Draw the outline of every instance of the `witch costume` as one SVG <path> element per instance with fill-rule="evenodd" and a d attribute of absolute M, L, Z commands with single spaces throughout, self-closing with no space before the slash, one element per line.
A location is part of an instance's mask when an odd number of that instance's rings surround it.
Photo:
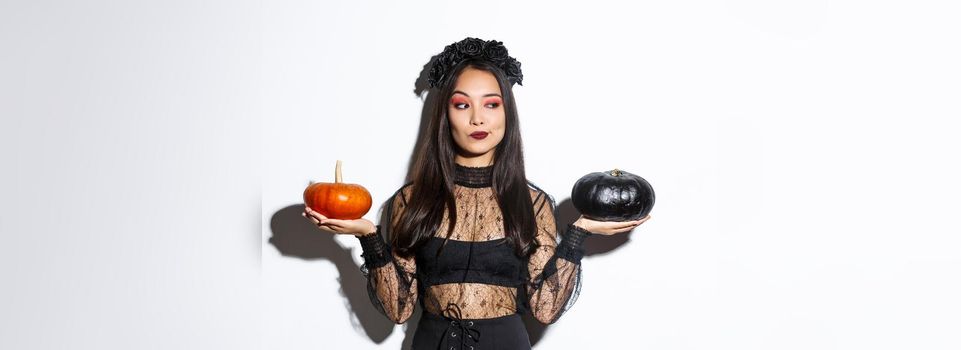
<path fill-rule="evenodd" d="M 370 299 L 380 312 L 396 323 L 403 323 L 409 318 L 416 303 L 424 310 L 414 335 L 412 349 L 477 350 L 499 349 L 506 350 L 531 348 L 529 337 L 520 315 L 529 312 L 536 319 L 545 324 L 553 323 L 574 304 L 579 292 L 581 280 L 582 241 L 591 233 L 571 224 L 558 236 L 555 224 L 553 199 L 542 190 L 528 182 L 536 224 L 532 253 L 525 257 L 519 257 L 505 236 L 502 212 L 491 184 L 493 166 L 469 167 L 455 164 L 455 183 L 454 190 L 457 218 L 451 237 L 447 237 L 448 215 L 446 210 L 436 233 L 411 256 L 402 257 L 388 245 L 389 229 L 406 209 L 413 185 L 408 184 L 396 191 L 385 208 L 386 224 L 377 226 L 377 232 L 358 237 L 362 245 L 364 262 L 362 270 L 367 278 Z"/>

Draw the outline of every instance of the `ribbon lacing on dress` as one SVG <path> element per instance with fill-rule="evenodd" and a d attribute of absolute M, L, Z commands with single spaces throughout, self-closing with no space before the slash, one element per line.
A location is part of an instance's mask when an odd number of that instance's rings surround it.
<path fill-rule="evenodd" d="M 451 337 L 456 337 L 457 335 L 456 330 L 459 330 L 461 335 L 461 349 L 465 349 L 467 338 L 470 337 L 475 343 L 479 342 L 480 334 L 479 330 L 473 328 L 473 321 L 465 321 L 462 319 L 461 310 L 457 304 L 452 303 L 448 303 L 447 308 L 443 311 L 443 315 L 449 319 L 451 319 L 451 326 L 448 327 L 447 331 L 451 333 Z"/>

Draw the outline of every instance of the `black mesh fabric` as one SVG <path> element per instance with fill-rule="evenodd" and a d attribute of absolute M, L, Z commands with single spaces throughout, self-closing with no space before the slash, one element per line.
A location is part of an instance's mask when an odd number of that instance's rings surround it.
<path fill-rule="evenodd" d="M 576 302 L 581 283 L 581 260 L 584 253 L 581 243 L 590 233 L 570 224 L 560 236 L 556 231 L 553 198 L 535 186 L 529 185 L 536 221 L 535 249 L 528 257 L 517 257 L 505 237 L 501 213 L 490 184 L 491 167 L 474 168 L 457 165 L 454 196 L 458 218 L 453 233 L 442 250 L 448 219 L 446 211 L 438 232 L 411 257 L 405 258 L 393 252 L 385 239 L 387 222 L 382 222 L 376 234 L 360 237 L 365 262 L 361 269 L 367 278 L 369 295 L 372 302 L 383 314 L 396 323 L 403 323 L 411 316 L 415 304 L 419 302 L 426 311 L 434 314 L 466 319 L 483 319 L 528 312 L 541 322 L 547 324 L 553 323 Z M 395 222 L 406 207 L 412 186 L 408 184 L 397 191 L 385 210 L 385 219 Z"/>

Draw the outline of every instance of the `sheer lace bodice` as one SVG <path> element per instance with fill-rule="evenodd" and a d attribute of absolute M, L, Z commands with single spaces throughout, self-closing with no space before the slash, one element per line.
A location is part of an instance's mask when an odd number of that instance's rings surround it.
<path fill-rule="evenodd" d="M 490 184 L 491 167 L 471 168 L 457 165 L 454 192 L 457 218 L 453 232 L 445 245 L 449 217 L 446 211 L 437 233 L 411 257 L 402 257 L 389 248 L 380 234 L 385 222 L 378 226 L 378 234 L 359 237 L 364 250 L 365 263 L 362 269 L 367 277 L 371 301 L 391 320 L 401 324 L 409 318 L 415 303 L 419 301 L 426 311 L 438 315 L 456 314 L 456 318 L 473 319 L 491 318 L 530 311 L 534 317 L 544 323 L 553 323 L 574 304 L 580 287 L 580 261 L 583 254 L 581 243 L 589 233 L 569 224 L 559 243 L 554 216 L 554 204 L 551 197 L 534 185 L 529 186 L 536 223 L 535 248 L 528 257 L 517 257 L 504 234 L 503 217 Z M 393 222 L 399 219 L 411 197 L 412 186 L 408 184 L 397 191 L 391 199 L 386 217 Z"/>

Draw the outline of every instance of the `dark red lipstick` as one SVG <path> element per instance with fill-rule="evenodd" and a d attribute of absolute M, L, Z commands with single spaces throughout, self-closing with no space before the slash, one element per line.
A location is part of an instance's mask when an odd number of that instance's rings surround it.
<path fill-rule="evenodd" d="M 478 140 L 479 140 L 483 139 L 487 137 L 489 133 L 481 131 L 477 131 L 470 134 L 470 136 Z"/>

